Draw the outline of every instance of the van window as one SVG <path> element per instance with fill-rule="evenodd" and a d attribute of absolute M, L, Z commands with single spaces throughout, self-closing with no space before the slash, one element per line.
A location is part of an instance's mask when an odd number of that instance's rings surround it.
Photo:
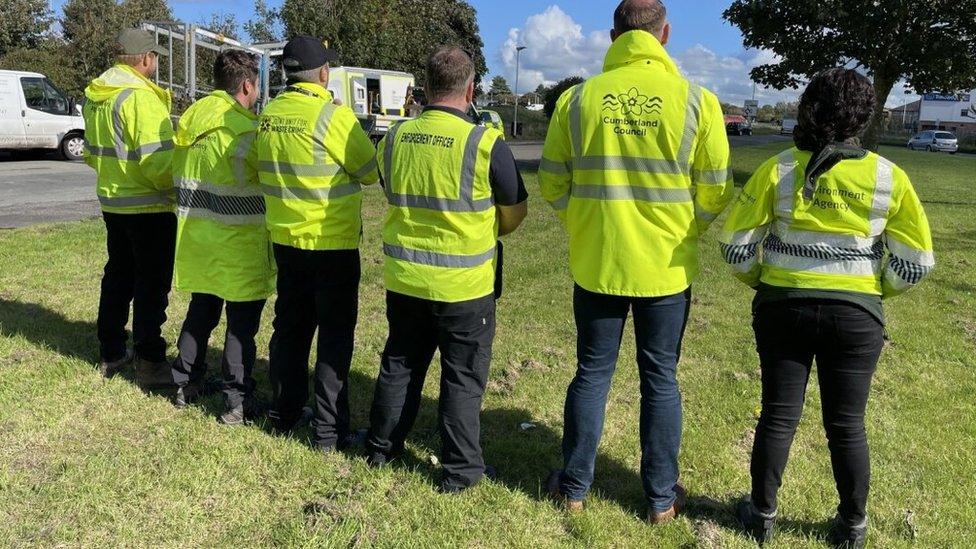
<path fill-rule="evenodd" d="M 27 107 L 33 110 L 59 115 L 69 115 L 68 99 L 56 88 L 44 78 L 21 78 L 21 86 L 23 90 Z"/>

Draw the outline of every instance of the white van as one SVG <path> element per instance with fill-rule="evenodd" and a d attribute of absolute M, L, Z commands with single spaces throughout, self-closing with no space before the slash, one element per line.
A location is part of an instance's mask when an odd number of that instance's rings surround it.
<path fill-rule="evenodd" d="M 351 108 L 361 120 L 369 121 L 371 126 L 366 128 L 374 138 L 384 135 L 391 125 L 400 120 L 406 119 L 408 114 L 404 108 L 408 90 L 415 85 L 414 75 L 403 72 L 355 67 L 335 67 L 330 70 L 328 88 L 335 98 Z"/>
<path fill-rule="evenodd" d="M 787 135 L 792 135 L 798 123 L 797 119 L 788 118 L 784 118 L 781 123 L 780 134 Z"/>
<path fill-rule="evenodd" d="M 31 72 L 0 70 L 0 150 L 57 149 L 66 160 L 79 160 L 83 157 L 85 128 L 80 108 L 50 81 L 44 75 Z"/>

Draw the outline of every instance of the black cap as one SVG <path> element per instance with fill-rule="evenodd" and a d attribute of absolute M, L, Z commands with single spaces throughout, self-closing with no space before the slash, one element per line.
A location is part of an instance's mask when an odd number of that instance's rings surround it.
<path fill-rule="evenodd" d="M 299 71 L 315 69 L 323 66 L 328 63 L 338 60 L 338 53 L 325 45 L 322 41 L 307 35 L 299 35 L 288 41 L 283 50 L 283 63 L 286 70 L 293 71 Z"/>

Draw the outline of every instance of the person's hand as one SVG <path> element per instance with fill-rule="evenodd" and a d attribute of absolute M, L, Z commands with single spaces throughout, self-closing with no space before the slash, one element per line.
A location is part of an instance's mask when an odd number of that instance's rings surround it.
<path fill-rule="evenodd" d="M 343 104 L 342 100 L 338 98 L 336 98 L 333 100 L 333 104 L 337 106 L 342 106 Z"/>

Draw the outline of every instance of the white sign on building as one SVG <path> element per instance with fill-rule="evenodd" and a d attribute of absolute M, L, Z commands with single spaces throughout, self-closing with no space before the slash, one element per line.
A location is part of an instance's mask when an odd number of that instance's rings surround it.
<path fill-rule="evenodd" d="M 920 108 L 919 119 L 923 122 L 937 122 L 943 124 L 976 124 L 976 89 L 969 93 L 949 94 L 928 93 L 923 95 Z"/>

